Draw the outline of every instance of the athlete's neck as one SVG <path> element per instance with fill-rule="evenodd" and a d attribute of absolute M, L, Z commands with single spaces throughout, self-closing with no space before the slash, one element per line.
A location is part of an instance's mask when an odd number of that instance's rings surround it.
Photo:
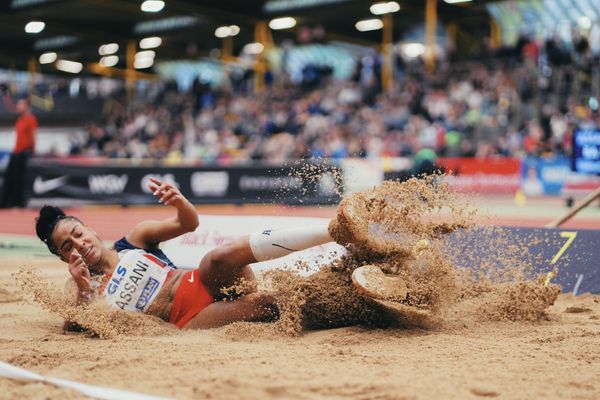
<path fill-rule="evenodd" d="M 107 249 L 105 256 L 101 260 L 101 261 L 94 265 L 90 266 L 90 270 L 96 271 L 99 274 L 111 274 L 114 270 L 118 264 L 119 260 L 118 254 L 115 249 Z"/>

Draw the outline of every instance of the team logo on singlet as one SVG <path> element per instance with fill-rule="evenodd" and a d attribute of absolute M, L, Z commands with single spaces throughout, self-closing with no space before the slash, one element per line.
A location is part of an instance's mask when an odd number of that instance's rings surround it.
<path fill-rule="evenodd" d="M 157 291 L 160 286 L 160 282 L 154 278 L 150 278 L 142 290 L 139 298 L 137 302 L 135 307 L 139 310 L 144 310 L 147 305 L 148 305 L 150 300 Z"/>

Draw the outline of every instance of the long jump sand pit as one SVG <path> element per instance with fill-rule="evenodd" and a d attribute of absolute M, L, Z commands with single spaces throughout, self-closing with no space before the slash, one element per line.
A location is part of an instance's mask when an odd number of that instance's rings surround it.
<path fill-rule="evenodd" d="M 507 398 L 596 399 L 600 396 L 600 297 L 560 295 L 545 317 L 536 321 L 466 322 L 449 327 L 432 329 L 381 329 L 353 327 L 307 331 L 295 336 L 273 334 L 273 330 L 249 329 L 222 328 L 204 331 L 179 331 L 168 328 L 159 333 L 134 332 L 104 339 L 84 334 L 63 333 L 61 319 L 22 297 L 12 275 L 23 265 L 39 268 L 52 284 L 62 287 L 68 275 L 65 266 L 57 260 L 24 258 L 0 260 L 0 359 L 41 374 L 94 384 L 178 398 L 297 398 L 425 399 L 434 398 L 457 399 L 487 397 Z M 0 378 L 0 397 L 10 399 L 81 398 L 80 394 L 48 385 Z"/>
<path fill-rule="evenodd" d="M 600 297 L 559 295 L 559 288 L 531 275 L 520 261 L 523 248 L 514 245 L 502 258 L 504 269 L 483 265 L 478 271 L 455 268 L 442 241 L 446 234 L 458 228 L 468 228 L 474 213 L 434 184 L 414 182 L 408 185 L 389 184 L 344 201 L 332 230 L 338 241 L 352 240 L 351 252 L 307 278 L 283 270 L 267 272 L 258 283 L 264 288 L 282 291 L 281 316 L 277 323 L 237 323 L 221 328 L 202 331 L 180 331 L 152 317 L 107 310 L 93 304 L 83 310 L 70 308 L 61 290 L 69 274 L 65 265 L 53 258 L 0 258 L 0 359 L 44 375 L 173 398 L 261 398 L 456 399 L 490 397 L 495 398 L 600 399 Z M 389 275 L 395 275 L 404 281 L 409 295 L 396 300 L 406 306 L 429 311 L 426 319 L 396 318 L 360 295 L 349 279 L 354 268 L 367 264 L 376 264 Z M 79 393 L 42 384 L 0 378 L 1 398 L 82 398 Z M 62 316 L 68 315 L 97 334 L 62 332 Z M 492 249 L 473 242 L 474 254 Z"/>

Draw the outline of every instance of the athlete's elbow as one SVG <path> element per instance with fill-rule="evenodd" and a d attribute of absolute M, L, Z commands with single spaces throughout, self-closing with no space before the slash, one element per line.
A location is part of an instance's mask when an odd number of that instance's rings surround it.
<path fill-rule="evenodd" d="M 183 224 L 182 225 L 186 232 L 192 232 L 196 230 L 198 228 L 199 224 L 199 219 L 197 215 L 193 217 L 185 220 L 185 223 Z"/>

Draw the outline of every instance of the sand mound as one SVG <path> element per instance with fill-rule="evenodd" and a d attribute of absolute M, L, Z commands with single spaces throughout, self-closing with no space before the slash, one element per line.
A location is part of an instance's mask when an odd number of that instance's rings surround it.
<path fill-rule="evenodd" d="M 0 287 L 0 303 L 8 303 L 20 301 L 22 298 L 18 295 L 5 288 L 1 286 Z"/>
<path fill-rule="evenodd" d="M 66 293 L 47 283 L 46 279 L 35 269 L 22 268 L 14 275 L 24 294 L 33 296 L 33 300 L 47 310 L 69 321 L 76 323 L 90 333 L 98 335 L 103 338 L 112 338 L 119 335 L 131 335 L 135 336 L 163 334 L 167 332 L 176 332 L 177 330 L 155 317 L 142 314 L 112 309 L 102 301 L 94 301 L 84 306 L 76 304 L 73 298 Z"/>
<path fill-rule="evenodd" d="M 544 286 L 543 278 L 532 275 L 533 266 L 522 262 L 522 254 L 527 251 L 527 243 L 514 243 L 514 238 L 504 238 L 499 232 L 495 244 L 477 243 L 470 254 L 459 254 L 463 258 L 471 256 L 470 269 L 456 264 L 457 256 L 449 257 L 453 250 L 446 241 L 447 235 L 461 230 L 475 229 L 476 211 L 463 197 L 451 192 L 434 176 L 402 182 L 388 181 L 372 190 L 357 193 L 343 200 L 338 210 L 337 219 L 330 226 L 330 231 L 338 243 L 349 244 L 350 253 L 314 275 L 302 277 L 289 273 L 274 272 L 267 274 L 272 288 L 291 295 L 281 300 L 282 315 L 279 323 L 282 332 L 298 332 L 303 329 L 313 329 L 354 325 L 375 326 L 432 327 L 462 321 L 536 320 L 543 317 L 561 291 L 556 285 Z M 353 270 L 365 264 L 375 264 L 388 274 L 396 275 L 406 283 L 407 292 L 402 299 L 396 299 L 400 312 L 390 313 L 391 304 L 371 301 L 360 296 L 353 286 L 350 279 Z M 492 247 L 500 254 L 489 263 L 481 254 Z"/>

